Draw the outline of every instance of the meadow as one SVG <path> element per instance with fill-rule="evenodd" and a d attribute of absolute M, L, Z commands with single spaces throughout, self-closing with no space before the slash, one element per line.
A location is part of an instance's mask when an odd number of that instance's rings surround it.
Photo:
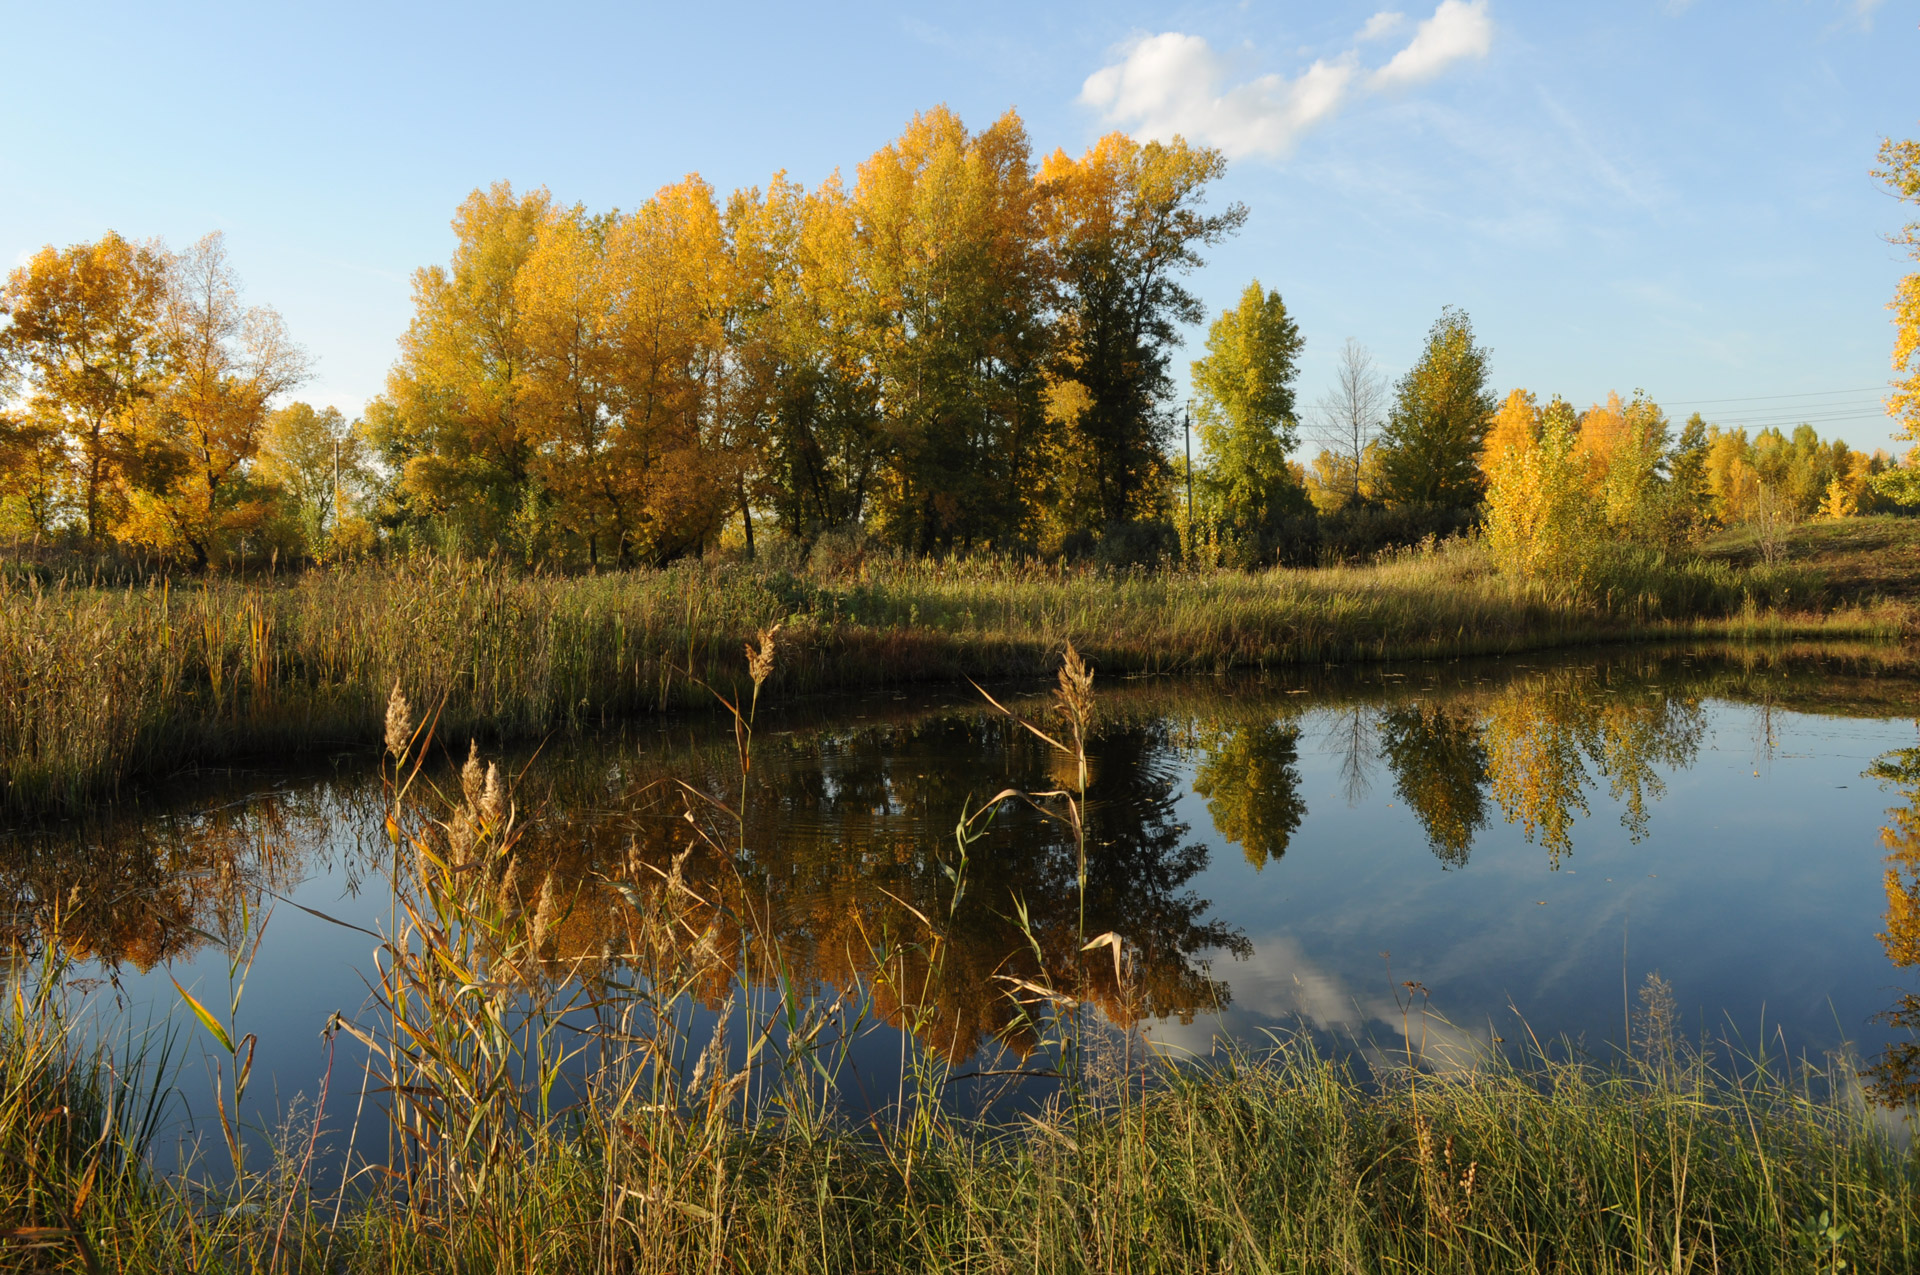
<path fill-rule="evenodd" d="M 928 561 L 877 556 L 814 571 L 697 560 L 654 570 L 582 575 L 531 574 L 493 562 L 417 557 L 242 578 L 213 575 L 104 586 L 84 577 L 15 570 L 0 587 L 0 808 L 18 813 L 73 811 L 124 785 L 244 756 L 364 748 L 377 738 L 388 692 L 397 683 L 438 712 L 447 731 L 494 741 L 592 725 L 634 714 L 713 704 L 711 691 L 740 693 L 742 643 L 770 631 L 781 653 L 775 683 L 783 698 L 923 680 L 1043 678 L 1070 639 L 1107 675 L 1199 674 L 1291 664 L 1499 654 L 1586 643 L 1680 637 L 1889 639 L 1908 630 L 1907 604 L 1870 592 L 1830 592 L 1817 563 L 1623 553 L 1596 587 L 1571 595 L 1499 570 L 1482 541 L 1454 540 L 1384 555 L 1372 563 L 1264 572 L 1117 571 L 1001 560 Z"/>

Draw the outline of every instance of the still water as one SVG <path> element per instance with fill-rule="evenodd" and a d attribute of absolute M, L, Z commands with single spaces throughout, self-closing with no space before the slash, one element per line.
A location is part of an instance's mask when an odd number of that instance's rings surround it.
<path fill-rule="evenodd" d="M 966 892 L 946 923 L 950 948 L 926 1042 L 956 1061 L 1019 1039 L 999 975 L 1082 968 L 1079 996 L 1166 1049 L 1206 1053 L 1221 1036 L 1258 1046 L 1267 1030 L 1309 1030 L 1333 1050 L 1404 1051 L 1410 1032 L 1436 1067 L 1526 1039 L 1604 1059 L 1621 1040 L 1649 973 L 1670 983 L 1685 1031 L 1813 1057 L 1847 1050 L 1881 1087 L 1910 1083 L 1890 1049 L 1912 1041 L 1920 941 L 1920 753 L 1920 678 L 1895 652 L 1645 650 L 1496 662 L 1443 662 L 1194 681 L 1097 681 L 1098 715 L 1089 744 L 1085 897 L 1069 828 L 1009 799 L 966 851 Z M 780 706 L 776 679 L 762 703 L 744 781 L 729 721 L 683 716 L 506 752 L 527 880 L 553 882 L 552 958 L 592 960 L 609 954 L 607 879 L 667 865 L 724 804 L 742 815 L 682 863 L 687 881 L 733 916 L 760 918 L 801 982 L 824 994 L 862 980 L 875 937 L 949 915 L 958 821 L 1004 790 L 1041 791 L 1072 784 L 1075 766 L 962 685 Z M 268 918 L 234 1022 L 260 1039 L 252 1101 L 263 1121 L 318 1084 L 328 1015 L 365 1016 L 375 940 L 334 920 L 382 932 L 391 925 L 382 779 L 371 748 L 296 773 L 260 769 L 181 777 L 92 820 L 6 833 L 0 863 L 15 937 L 42 942 L 54 912 L 91 998 L 139 1021 L 172 1015 L 190 1049 L 180 1093 L 193 1107 L 201 1042 L 172 982 L 225 1009 L 231 936 Z M 889 1090 L 899 1044 L 883 1020 L 854 1050 L 851 1087 Z M 1133 968 L 1124 995 L 1103 963 L 1074 960 L 1081 938 L 1110 931 L 1124 939 Z M 995 687 L 1003 703 L 1053 730 L 1044 691 Z M 440 755 L 426 777 L 456 793 L 456 757 Z"/>

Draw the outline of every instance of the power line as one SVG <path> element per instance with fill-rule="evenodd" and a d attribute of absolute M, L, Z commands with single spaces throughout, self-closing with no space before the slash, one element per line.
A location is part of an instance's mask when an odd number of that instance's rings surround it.
<path fill-rule="evenodd" d="M 1857 388 L 1769 395 L 1696 400 L 1670 401 L 1666 406 L 1690 406 L 1769 401 L 1784 399 L 1830 397 L 1846 394 L 1876 392 L 1883 392 L 1890 387 L 1883 385 Z"/>

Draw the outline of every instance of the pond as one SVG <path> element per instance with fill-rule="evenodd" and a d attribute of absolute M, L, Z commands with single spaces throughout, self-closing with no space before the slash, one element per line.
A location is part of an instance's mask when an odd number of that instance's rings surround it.
<path fill-rule="evenodd" d="M 877 995 L 840 1081 L 848 1103 L 872 1106 L 894 1091 L 909 1007 L 926 1047 L 957 1065 L 1021 1056 L 1033 1042 L 1009 987 L 1048 979 L 1161 1050 L 1204 1055 L 1223 1039 L 1258 1048 L 1270 1032 L 1310 1032 L 1328 1049 L 1454 1068 L 1520 1043 L 1603 1059 L 1627 1039 L 1654 975 L 1684 1035 L 1800 1057 L 1844 1052 L 1879 1094 L 1911 1093 L 1920 933 L 1920 762 L 1915 671 L 1898 651 L 1647 649 L 1095 685 L 1096 715 L 1086 746 L 1085 870 L 1061 797 L 1032 803 L 995 794 L 1074 789 L 1078 765 L 969 687 L 915 688 L 783 707 L 771 682 L 753 728 L 746 776 L 733 723 L 719 714 L 666 718 L 501 753 L 518 826 L 513 873 L 527 902 L 544 893 L 542 956 L 578 968 L 620 962 L 618 882 L 678 877 L 708 910 L 713 943 L 737 945 L 746 929 L 776 941 L 787 978 L 817 998 L 873 986 L 879 952 L 938 927 L 946 948 L 919 1004 Z M 228 1018 L 230 983 L 245 980 L 233 1026 L 258 1037 L 252 1119 L 268 1124 L 326 1070 L 328 1016 L 367 1017 L 376 940 L 394 925 L 385 779 L 371 747 L 299 772 L 260 768 L 181 776 L 92 819 L 10 831 L 0 850 L 13 937 L 29 949 L 56 933 L 88 997 L 135 1024 L 171 1015 L 189 1060 L 176 1081 L 188 1109 L 198 1107 L 203 1034 L 181 1010 L 176 982 Z M 457 800 L 467 740 L 437 742 L 414 790 L 432 813 Z M 1047 692 L 992 687 L 999 703 L 1061 739 Z M 1089 936 L 1118 935 L 1126 967 L 1080 952 Z M 235 975 L 230 953 L 243 931 L 260 939 Z"/>

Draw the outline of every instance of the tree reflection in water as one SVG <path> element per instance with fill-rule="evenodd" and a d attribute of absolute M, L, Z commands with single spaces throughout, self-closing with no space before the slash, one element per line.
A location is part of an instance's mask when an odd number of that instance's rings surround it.
<path fill-rule="evenodd" d="M 1887 811 L 1888 822 L 1882 829 L 1882 841 L 1888 852 L 1884 881 L 1887 907 L 1880 938 L 1889 959 L 1900 968 L 1920 967 L 1920 747 L 1892 751 L 1877 759 L 1865 774 L 1897 789 L 1905 801 Z M 1891 1043 L 1863 1074 L 1870 1095 L 1886 1106 L 1898 1108 L 1920 1099 L 1920 994 L 1908 992 L 1878 1018 L 1884 1024 L 1909 1035 L 1909 1039 Z"/>
<path fill-rule="evenodd" d="M 1206 800 L 1217 833 L 1225 841 L 1239 846 L 1248 862 L 1257 870 L 1282 857 L 1306 813 L 1297 766 L 1300 729 L 1292 722 L 1266 721 L 1243 726 L 1200 729 L 1194 742 L 1198 755 L 1192 790 Z"/>
<path fill-rule="evenodd" d="M 1381 749 L 1395 780 L 1395 791 L 1423 826 L 1433 853 L 1449 868 L 1467 864 L 1474 835 L 1487 823 L 1486 802 L 1483 790 L 1488 780 L 1488 760 L 1480 726 L 1469 710 L 1445 707 L 1429 702 L 1417 702 L 1387 710 L 1379 724 Z"/>
<path fill-rule="evenodd" d="M 55 933 L 66 956 L 114 969 L 127 964 L 142 972 L 191 953 L 209 941 L 225 944 L 238 940 L 243 908 L 256 912 L 269 892 L 286 890 L 314 870 L 313 849 L 325 841 L 322 807 L 331 795 L 319 788 L 298 792 L 254 793 L 198 811 L 164 810 L 148 817 L 34 831 L 7 838 L 0 880 L 0 943 L 29 952 Z"/>
<path fill-rule="evenodd" d="M 957 1060 L 993 1036 L 1024 1050 L 1000 975 L 1033 978 L 1042 971 L 1124 1027 L 1144 1017 L 1191 1019 L 1226 1002 L 1229 990 L 1205 968 L 1207 954 L 1250 950 L 1241 933 L 1209 917 L 1210 905 L 1187 888 L 1209 855 L 1174 813 L 1180 778 L 1164 724 L 1117 724 L 1090 741 L 1089 856 L 1083 934 L 1074 845 L 1066 828 L 1016 801 L 1005 801 L 969 854 L 966 894 L 948 916 L 957 846 L 952 830 L 961 813 L 1006 788 L 1052 788 L 1050 752 L 1008 721 L 969 713 L 899 725 L 761 739 L 744 796 L 730 759 L 703 754 L 682 765 L 674 779 L 743 813 L 741 825 L 709 820 L 708 839 L 737 849 L 723 860 L 687 824 L 681 790 L 640 768 L 589 799 L 585 783 L 606 781 L 607 771 L 591 768 L 571 778 L 549 771 L 527 845 L 551 861 L 522 867 L 522 882 L 553 872 L 564 901 L 553 928 L 555 958 L 592 958 L 620 929 L 618 897 L 598 884 L 610 878 L 647 880 L 692 846 L 680 871 L 711 908 L 716 939 L 737 965 L 743 929 L 756 927 L 777 940 L 792 977 L 824 989 L 872 988 L 882 1014 L 928 1021 L 928 1042 Z M 1081 956 L 1084 935 L 1110 930 L 1122 935 L 1134 956 L 1130 985 L 1115 987 L 1112 964 Z M 925 979 L 927 919 L 938 918 L 946 949 L 940 981 Z M 902 989 L 924 987 L 932 1003 L 901 1004 Z M 1016 902 L 1026 909 L 1037 954 L 1016 921 Z M 889 954 L 888 978 L 875 982 L 882 954 Z"/>
<path fill-rule="evenodd" d="M 925 1022 L 929 1044 L 958 1059 L 996 1036 L 1026 1049 L 999 976 L 1048 976 L 1122 1025 L 1164 1016 L 1188 1021 L 1230 1000 L 1208 958 L 1251 948 L 1191 887 L 1208 863 L 1208 845 L 1177 817 L 1185 764 L 1221 843 L 1235 845 L 1256 869 L 1280 862 L 1306 822 L 1301 740 L 1325 736 L 1351 793 L 1372 766 L 1383 766 L 1442 866 L 1463 869 L 1495 810 L 1559 864 L 1603 779 L 1630 838 L 1644 837 L 1667 770 L 1692 765 L 1706 725 L 1701 698 L 1721 691 L 1720 675 L 1650 661 L 1432 678 L 1420 689 L 1347 688 L 1323 708 L 1286 695 L 1152 685 L 1107 695 L 1090 745 L 1089 857 L 1083 930 L 1071 833 L 1020 802 L 1005 801 L 968 855 L 967 892 L 950 914 L 957 819 L 1001 789 L 1042 790 L 1061 785 L 1057 755 L 1006 720 L 982 709 L 901 714 L 875 723 L 761 731 L 744 795 L 730 735 L 665 748 L 665 735 L 554 746 L 526 770 L 515 795 L 527 829 L 517 879 L 527 907 L 553 899 L 546 955 L 584 969 L 619 960 L 629 902 L 612 883 L 657 882 L 691 846 L 679 869 L 704 899 L 723 960 L 708 994 L 717 1004 L 733 977 L 774 978 L 739 966 L 746 931 L 777 940 L 790 976 L 822 993 L 863 988 L 891 1020 Z M 343 841 L 364 840 L 330 869 L 377 877 L 382 797 L 370 777 L 109 823 L 85 833 L 14 834 L 0 860 L 0 889 L 13 939 L 29 943 L 58 917 L 62 943 L 77 957 L 147 968 L 233 934 L 239 904 L 291 889 Z M 1907 804 L 1889 816 L 1886 945 L 1896 964 L 1920 962 L 1920 749 L 1886 757 L 1873 773 L 1902 787 Z M 1875 1079 L 1888 1094 L 1920 1090 L 1920 1049 L 1885 1057 Z M 1127 987 L 1116 986 L 1112 961 L 1081 954 L 1086 935 L 1119 933 L 1133 953 Z M 696 797 L 692 804 L 719 854 L 686 821 L 690 792 L 741 810 L 738 827 Z M 927 936 L 937 922 L 946 944 L 939 982 L 927 979 Z M 1905 998 L 1888 1020 L 1920 1031 L 1920 1000 Z M 439 777 L 444 791 L 457 789 L 451 765 Z M 1035 945 L 1015 920 L 1025 907 Z"/>

